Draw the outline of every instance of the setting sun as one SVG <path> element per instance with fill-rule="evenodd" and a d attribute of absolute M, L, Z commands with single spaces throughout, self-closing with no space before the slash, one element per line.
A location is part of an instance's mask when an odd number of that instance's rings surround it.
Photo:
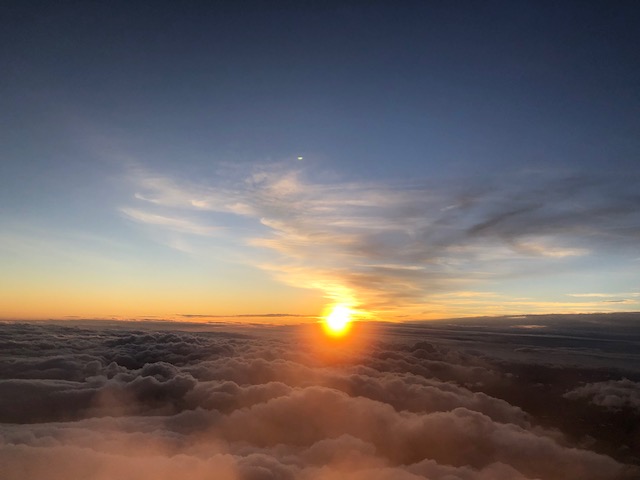
<path fill-rule="evenodd" d="M 329 334 L 335 336 L 341 336 L 347 333 L 350 327 L 352 311 L 347 307 L 343 305 L 335 305 L 330 312 L 325 318 L 324 323 L 325 331 Z"/>

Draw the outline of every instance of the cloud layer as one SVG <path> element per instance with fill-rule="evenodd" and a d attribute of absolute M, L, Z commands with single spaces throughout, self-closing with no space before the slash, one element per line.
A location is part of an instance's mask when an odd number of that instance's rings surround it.
<path fill-rule="evenodd" d="M 6 480 L 147 478 L 310 479 L 352 478 L 457 480 L 534 479 L 629 479 L 638 473 L 615 439 L 598 438 L 589 442 L 569 426 L 544 424 L 560 401 L 579 409 L 583 398 L 571 399 L 578 383 L 565 384 L 560 372 L 536 362 L 526 364 L 539 372 L 530 379 L 524 366 L 478 350 L 479 344 L 457 343 L 448 338 L 451 326 L 428 330 L 423 327 L 359 326 L 360 344 L 326 340 L 315 327 L 202 327 L 199 333 L 141 324 L 105 328 L 52 325 L 6 324 L 0 326 L 0 462 Z M 539 404 L 527 403 L 506 392 L 523 392 Z M 489 342 L 499 346 L 503 334 L 492 330 Z M 456 335 L 468 335 L 467 326 L 457 325 Z M 550 382 L 540 392 L 533 380 Z M 579 378 L 600 378 L 596 372 Z M 602 408 L 583 401 L 587 408 Z"/>

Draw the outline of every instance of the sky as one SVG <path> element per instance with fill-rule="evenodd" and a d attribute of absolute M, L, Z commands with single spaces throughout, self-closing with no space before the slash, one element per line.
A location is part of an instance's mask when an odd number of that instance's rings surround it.
<path fill-rule="evenodd" d="M 502 1 L 474 2 L 372 1 L 330 2 L 10 2 L 2 6 L 0 44 L 0 319 L 85 318 L 229 319 L 289 323 L 315 318 L 332 305 L 346 305 L 362 319 L 405 320 L 491 315 L 640 311 L 640 61 L 640 7 L 634 2 L 556 2 Z"/>

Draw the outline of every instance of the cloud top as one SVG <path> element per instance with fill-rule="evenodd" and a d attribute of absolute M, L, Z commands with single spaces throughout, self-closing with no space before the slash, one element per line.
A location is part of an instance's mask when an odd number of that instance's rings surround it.
<path fill-rule="evenodd" d="M 632 479 L 638 469 L 598 450 L 606 449 L 606 439 L 593 451 L 569 430 L 570 436 L 539 422 L 560 403 L 581 401 L 583 389 L 563 397 L 554 380 L 542 390 L 528 380 L 519 364 L 453 342 L 444 335 L 418 328 L 408 342 L 400 326 L 369 334 L 367 349 L 354 349 L 341 344 L 323 345 L 313 338 L 321 332 L 306 327 L 206 329 L 199 332 L 156 330 L 142 323 L 120 328 L 90 328 L 10 324 L 0 325 L 3 350 L 0 366 L 0 462 L 7 480 L 83 478 L 87 480 L 121 478 L 175 478 L 281 479 L 392 478 L 449 480 L 530 479 Z M 628 390 L 634 383 L 626 380 L 593 386 Z M 542 363 L 546 351 L 537 367 L 550 379 L 555 372 Z M 499 392 L 522 392 L 526 398 L 500 397 Z M 530 399 L 545 400 L 536 406 Z"/>

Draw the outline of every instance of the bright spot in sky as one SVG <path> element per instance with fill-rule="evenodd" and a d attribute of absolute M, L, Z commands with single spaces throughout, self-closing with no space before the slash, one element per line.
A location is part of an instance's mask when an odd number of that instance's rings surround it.
<path fill-rule="evenodd" d="M 347 307 L 343 305 L 336 305 L 326 317 L 324 323 L 325 331 L 332 336 L 342 336 L 348 332 L 351 322 L 351 310 Z"/>
<path fill-rule="evenodd" d="M 299 161 L 303 160 L 303 157 L 301 156 L 299 156 L 298 155 L 297 160 L 301 160 Z"/>

